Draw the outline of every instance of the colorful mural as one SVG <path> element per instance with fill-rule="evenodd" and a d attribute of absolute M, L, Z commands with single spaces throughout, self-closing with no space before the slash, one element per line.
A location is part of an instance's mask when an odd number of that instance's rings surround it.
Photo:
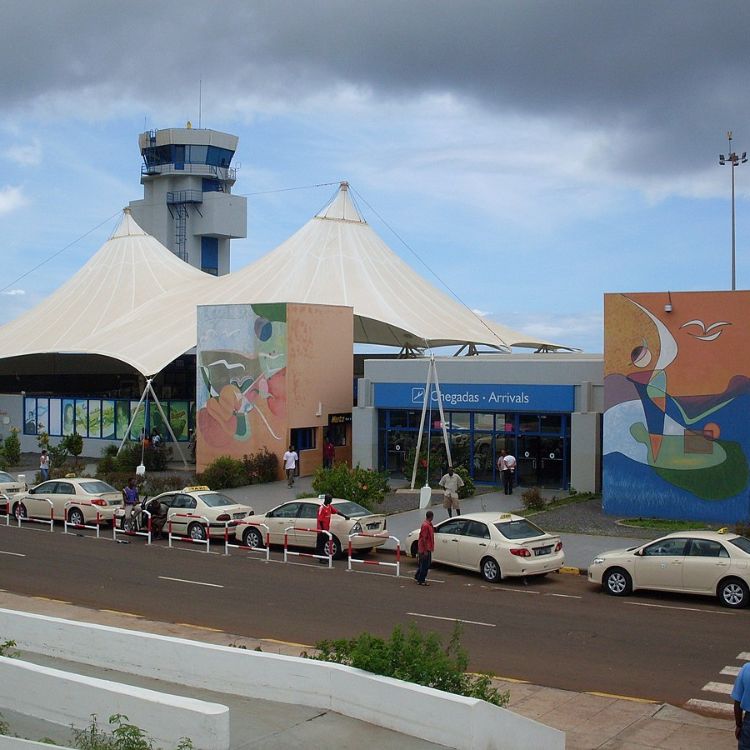
<path fill-rule="evenodd" d="M 728 522 L 750 520 L 748 457 L 750 453 L 750 338 L 747 324 L 750 301 L 749 292 L 695 292 L 689 293 L 605 294 L 605 402 L 603 456 L 603 487 L 605 511 L 615 514 Z"/>
<path fill-rule="evenodd" d="M 287 333 L 286 304 L 263 304 L 259 305 L 219 305 L 198 307 L 197 386 L 197 427 L 200 437 L 199 464 L 205 466 L 221 455 L 241 457 L 267 446 L 273 451 L 275 445 L 281 447 L 286 436 L 286 401 Z"/>

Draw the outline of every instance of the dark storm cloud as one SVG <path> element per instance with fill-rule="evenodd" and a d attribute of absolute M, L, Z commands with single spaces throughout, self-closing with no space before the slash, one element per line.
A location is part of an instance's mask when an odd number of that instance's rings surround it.
<path fill-rule="evenodd" d="M 552 119 L 561 126 L 582 126 L 612 131 L 612 148 L 605 156 L 626 170 L 678 171 L 720 148 L 726 128 L 745 129 L 750 111 L 743 86 L 750 76 L 750 4 L 743 2 L 580 2 L 392 0 L 296 0 L 199 2 L 79 0 L 5 0 L 0 5 L 0 100 L 5 111 L 18 112 L 52 94 L 69 96 L 73 107 L 77 93 L 85 89 L 136 97 L 151 105 L 182 100 L 199 75 L 229 99 L 248 95 L 291 103 L 306 95 L 324 95 L 340 84 L 352 84 L 379 97 L 411 98 L 426 93 L 447 93 L 473 101 L 488 112 Z"/>

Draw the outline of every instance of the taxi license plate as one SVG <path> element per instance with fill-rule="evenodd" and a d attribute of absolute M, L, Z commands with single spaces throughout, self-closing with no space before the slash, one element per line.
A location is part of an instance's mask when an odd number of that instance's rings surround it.
<path fill-rule="evenodd" d="M 245 514 L 241 512 L 237 513 L 234 513 L 232 516 L 233 519 L 241 519 L 245 517 Z"/>
<path fill-rule="evenodd" d="M 550 554 L 552 550 L 552 546 L 547 546 L 545 547 L 535 548 L 534 551 L 535 556 L 541 556 Z"/>

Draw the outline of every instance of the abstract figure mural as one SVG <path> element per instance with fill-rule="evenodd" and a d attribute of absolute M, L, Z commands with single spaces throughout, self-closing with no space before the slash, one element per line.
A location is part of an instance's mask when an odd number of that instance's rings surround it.
<path fill-rule="evenodd" d="M 750 337 L 746 323 L 750 309 L 750 292 L 693 292 L 671 294 L 653 294 L 605 294 L 605 400 L 603 462 L 604 507 L 608 513 L 727 522 L 750 519 L 750 502 L 748 492 L 748 454 L 750 447 Z"/>
<path fill-rule="evenodd" d="M 222 305 L 198 307 L 197 394 L 197 426 L 201 443 L 201 463 L 205 465 L 221 455 L 240 457 L 285 440 L 287 341 L 286 306 L 282 304 Z"/>

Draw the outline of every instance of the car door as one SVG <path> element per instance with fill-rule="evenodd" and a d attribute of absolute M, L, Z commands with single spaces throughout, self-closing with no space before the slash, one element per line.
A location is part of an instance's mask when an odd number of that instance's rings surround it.
<path fill-rule="evenodd" d="M 680 591 L 683 587 L 683 574 L 685 555 L 688 539 L 680 537 L 671 537 L 659 540 L 643 548 L 641 554 L 635 557 L 634 574 L 634 581 L 636 588 L 645 588 L 659 590 Z"/>
<path fill-rule="evenodd" d="M 684 563 L 683 586 L 685 591 L 708 594 L 715 594 L 719 580 L 726 575 L 730 567 L 731 559 L 728 551 L 719 541 L 707 539 L 699 539 L 691 538 Z"/>
<path fill-rule="evenodd" d="M 265 522 L 269 529 L 270 539 L 271 543 L 276 544 L 283 544 L 285 531 L 287 527 L 295 526 L 301 503 L 295 501 L 286 503 L 268 512 L 265 517 Z M 293 545 L 294 531 L 289 531 L 289 540 Z"/>
<path fill-rule="evenodd" d="M 320 507 L 319 503 L 302 502 L 294 525 L 299 529 L 310 529 L 310 534 L 300 530 L 294 532 L 294 544 L 305 547 L 315 547 L 317 538 L 317 515 Z"/>
<path fill-rule="evenodd" d="M 459 563 L 462 567 L 474 570 L 478 570 L 482 559 L 486 556 L 489 543 L 490 543 L 490 532 L 486 524 L 475 520 L 470 520 L 465 523 L 463 536 L 459 542 Z"/>
<path fill-rule="evenodd" d="M 65 506 L 68 501 L 81 500 L 88 503 L 88 499 L 83 496 L 76 498 L 76 487 L 73 483 L 64 481 L 58 481 L 56 485 L 54 494 L 50 495 L 54 508 L 55 518 L 63 519 L 65 512 Z M 80 509 L 86 517 L 91 509 L 83 506 Z"/>
<path fill-rule="evenodd" d="M 460 565 L 460 555 L 459 548 L 464 534 L 464 530 L 468 522 L 460 517 L 456 517 L 448 520 L 437 526 L 435 530 L 435 549 L 433 553 L 433 559 L 437 562 L 445 563 L 451 565 Z"/>
<path fill-rule="evenodd" d="M 58 481 L 48 481 L 40 484 L 25 496 L 22 502 L 26 506 L 27 514 L 31 517 L 49 519 L 50 513 L 50 504 L 48 500 L 53 501 Z M 55 518 L 62 520 L 62 514 L 58 515 L 55 510 Z"/>
<path fill-rule="evenodd" d="M 193 519 L 183 517 L 187 514 L 196 514 L 195 508 L 197 504 L 195 498 L 183 493 L 178 493 L 168 509 L 167 514 L 167 519 L 172 522 L 172 533 L 178 535 L 183 536 L 187 535 L 187 529 L 188 525 Z"/>

